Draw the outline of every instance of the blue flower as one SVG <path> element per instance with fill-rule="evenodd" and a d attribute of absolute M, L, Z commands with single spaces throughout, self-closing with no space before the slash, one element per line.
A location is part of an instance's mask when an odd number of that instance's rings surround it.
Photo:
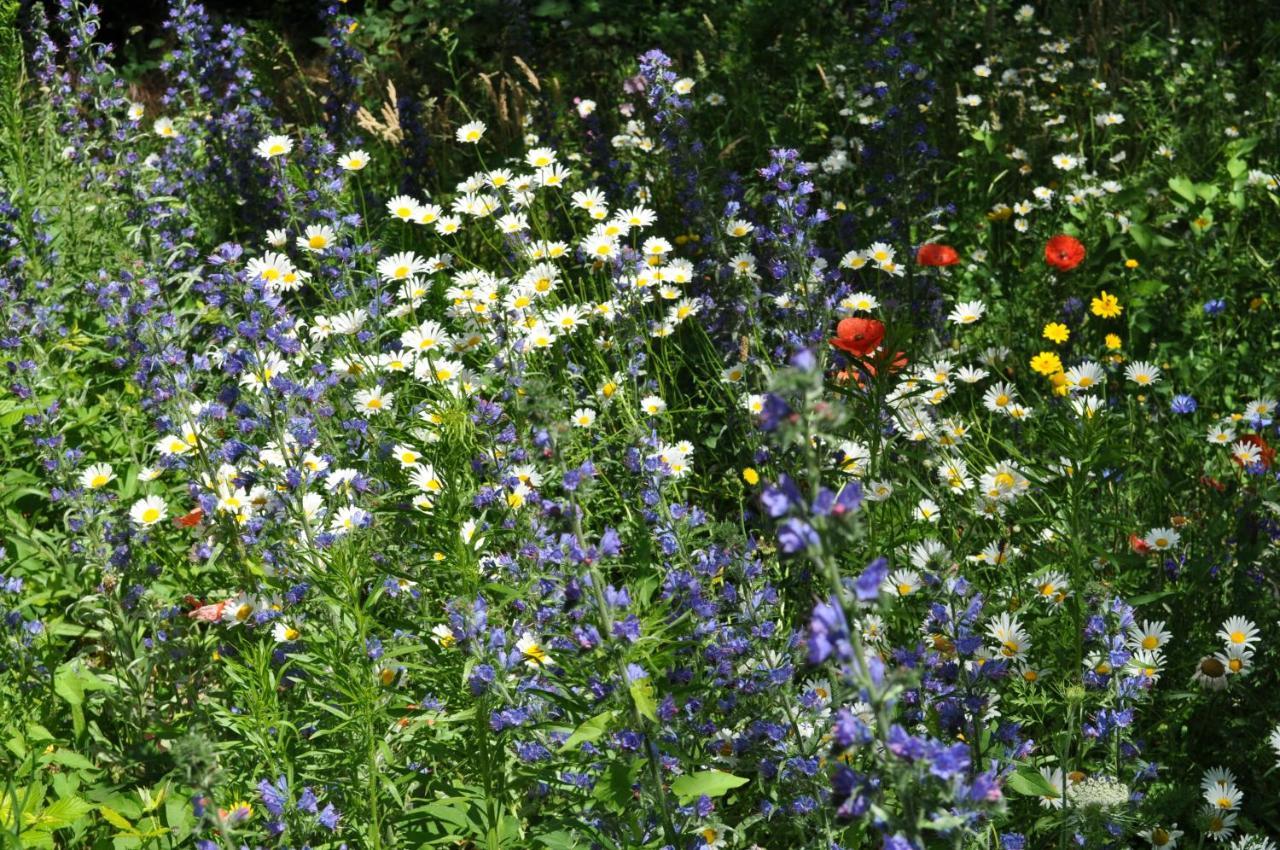
<path fill-rule="evenodd" d="M 820 541 L 818 534 L 806 521 L 793 517 L 784 522 L 778 532 L 779 547 L 784 554 L 796 554 L 811 546 L 817 545 Z"/>
<path fill-rule="evenodd" d="M 878 598 L 880 586 L 888 572 L 888 562 L 886 558 L 880 557 L 871 562 L 858 577 L 855 583 L 855 593 L 858 600 L 864 602 L 872 601 Z"/>
<path fill-rule="evenodd" d="M 340 818 L 340 814 L 330 802 L 317 816 L 317 822 L 331 831 L 336 830 Z"/>

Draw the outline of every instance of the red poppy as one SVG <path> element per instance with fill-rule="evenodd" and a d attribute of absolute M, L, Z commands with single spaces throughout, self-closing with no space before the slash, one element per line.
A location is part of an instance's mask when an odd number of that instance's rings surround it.
<path fill-rule="evenodd" d="M 917 264 L 923 266 L 950 266 L 959 263 L 959 256 L 955 249 L 946 245 L 934 243 L 927 243 L 920 246 L 917 252 L 916 259 Z"/>
<path fill-rule="evenodd" d="M 1260 451 L 1259 460 L 1264 469 L 1270 469 L 1275 459 L 1276 453 L 1276 449 L 1270 446 L 1261 435 L 1251 433 L 1242 436 L 1238 438 L 1237 442 L 1243 442 L 1257 447 Z M 1233 460 L 1238 464 L 1241 462 L 1233 456 Z"/>
<path fill-rule="evenodd" d="M 1086 250 L 1083 244 L 1075 238 L 1061 233 L 1049 239 L 1045 247 L 1045 259 L 1048 264 L 1059 271 L 1066 272 L 1075 269 L 1084 259 L 1086 255 Z"/>
<path fill-rule="evenodd" d="M 1129 538 L 1129 543 L 1133 552 L 1141 556 L 1145 556 L 1151 552 L 1151 547 L 1140 537 L 1136 534 L 1131 534 Z"/>
<path fill-rule="evenodd" d="M 885 333 L 885 325 L 878 320 L 859 317 L 841 319 L 837 326 L 836 337 L 830 340 L 831 345 L 857 357 L 866 357 L 880 345 Z"/>

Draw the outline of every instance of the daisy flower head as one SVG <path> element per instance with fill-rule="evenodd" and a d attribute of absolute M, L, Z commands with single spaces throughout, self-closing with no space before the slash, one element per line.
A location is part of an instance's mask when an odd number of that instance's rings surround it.
<path fill-rule="evenodd" d="M 571 421 L 574 427 L 586 429 L 592 427 L 596 421 L 597 415 L 596 411 L 590 408 L 576 408 L 571 417 Z"/>
<path fill-rule="evenodd" d="M 1104 372 L 1099 365 L 1092 361 L 1086 361 L 1073 367 L 1065 373 L 1067 382 L 1072 391 L 1077 392 L 1091 390 L 1104 380 Z"/>
<path fill-rule="evenodd" d="M 309 225 L 302 236 L 297 237 L 296 243 L 302 250 L 318 253 L 323 251 L 332 245 L 336 234 L 330 225 Z"/>
<path fill-rule="evenodd" d="M 80 482 L 85 489 L 101 489 L 111 482 L 116 477 L 110 465 L 105 463 L 97 463 L 89 466 L 81 473 Z"/>
<path fill-rule="evenodd" d="M 1228 425 L 1220 424 L 1210 428 L 1206 437 L 1208 442 L 1215 445 L 1230 445 L 1235 438 L 1234 431 Z"/>
<path fill-rule="evenodd" d="M 650 395 L 640 399 L 640 406 L 644 413 L 651 416 L 655 416 L 664 412 L 667 406 L 665 401 L 661 398 L 655 395 Z"/>
<path fill-rule="evenodd" d="M 1082 163 L 1078 157 L 1064 153 L 1059 153 L 1052 157 L 1053 164 L 1062 171 L 1072 171 Z"/>
<path fill-rule="evenodd" d="M 516 645 L 516 649 L 527 666 L 535 669 L 553 662 L 552 658 L 530 632 L 525 632 Z"/>
<path fill-rule="evenodd" d="M 1215 654 L 1215 658 L 1225 665 L 1230 676 L 1247 671 L 1251 664 L 1254 654 L 1253 649 L 1232 645 L 1228 645 L 1224 651 Z"/>
<path fill-rule="evenodd" d="M 1142 540 L 1152 551 L 1166 551 L 1176 547 L 1180 541 L 1180 534 L 1176 530 L 1166 527 L 1153 528 Z"/>
<path fill-rule="evenodd" d="M 167 517 L 167 505 L 160 496 L 147 496 L 134 503 L 130 510 L 130 517 L 134 524 L 144 528 L 153 526 Z"/>
<path fill-rule="evenodd" d="M 881 585 L 882 591 L 901 597 L 907 597 L 919 590 L 923 585 L 921 575 L 914 570 L 906 569 L 901 569 L 887 575 Z"/>
<path fill-rule="evenodd" d="M 174 122 L 169 117 L 159 117 L 153 124 L 153 131 L 159 136 L 163 138 L 173 138 L 176 134 Z"/>
<path fill-rule="evenodd" d="M 1217 635 L 1229 647 L 1239 647 L 1252 650 L 1260 637 L 1260 632 L 1253 622 L 1243 617 L 1235 616 L 1229 618 L 1224 622 Z"/>
<path fill-rule="evenodd" d="M 269 159 L 288 155 L 293 150 L 293 142 L 289 137 L 282 135 L 270 135 L 260 141 L 255 148 L 255 152 L 260 158 Z"/>
<path fill-rule="evenodd" d="M 370 160 L 368 155 L 364 150 L 356 149 L 343 154 L 339 157 L 338 162 L 340 168 L 347 171 L 359 171 L 364 169 L 368 164 Z"/>
<path fill-rule="evenodd" d="M 414 221 L 418 216 L 420 209 L 420 205 L 418 201 L 410 196 L 401 194 L 392 197 L 386 203 L 386 207 L 389 213 L 394 217 L 406 222 Z"/>
<path fill-rule="evenodd" d="M 464 124 L 457 129 L 455 136 L 458 142 L 470 144 L 477 144 L 483 136 L 487 128 L 484 122 L 476 120 Z"/>
<path fill-rule="evenodd" d="M 1232 445 L 1231 450 L 1233 460 L 1242 466 L 1247 468 L 1259 463 L 1262 457 L 1262 453 L 1260 447 L 1254 443 L 1244 440 L 1239 440 Z"/>
<path fill-rule="evenodd" d="M 1150 386 L 1158 382 L 1162 372 L 1155 365 L 1145 361 L 1135 361 L 1128 365 L 1125 371 L 1125 375 L 1128 380 L 1142 387 Z"/>
<path fill-rule="evenodd" d="M 387 282 L 404 281 L 416 275 L 426 273 L 430 267 L 424 260 L 411 251 L 405 251 L 385 257 L 377 262 L 377 270 L 380 276 Z"/>
<path fill-rule="evenodd" d="M 856 312 L 870 312 L 876 310 L 880 305 L 878 299 L 874 296 L 868 293 L 862 292 L 856 292 L 847 296 L 841 300 L 840 305 L 844 309 Z"/>
<path fill-rule="evenodd" d="M 1028 582 L 1035 590 L 1038 597 L 1053 604 L 1058 605 L 1064 602 L 1070 594 L 1068 579 L 1061 571 L 1052 570 L 1029 578 Z"/>
<path fill-rule="evenodd" d="M 1040 805 L 1045 808 L 1052 808 L 1061 809 L 1064 803 L 1065 776 L 1061 768 L 1040 767 L 1040 773 L 1055 794 L 1051 795 L 1044 795 L 1040 796 Z"/>
<path fill-rule="evenodd" d="M 1231 781 L 1221 781 L 1216 783 L 1211 787 L 1204 790 L 1204 798 L 1207 804 L 1216 809 L 1223 811 L 1233 811 L 1238 809 L 1243 800 L 1243 792 Z"/>
<path fill-rule="evenodd" d="M 1017 400 L 1012 386 L 1006 382 L 998 382 L 987 389 L 983 397 L 983 404 L 990 412 L 1005 412 Z"/>
<path fill-rule="evenodd" d="M 948 321 L 960 325 L 967 325 L 975 323 L 983 317 L 986 309 L 985 304 L 981 301 L 968 301 L 958 303 L 948 315 Z"/>
<path fill-rule="evenodd" d="M 1226 688 L 1228 672 L 1226 665 L 1220 660 L 1213 656 L 1204 656 L 1197 663 L 1191 679 L 1202 688 L 1212 690 L 1221 690 Z"/>
<path fill-rule="evenodd" d="M 1129 644 L 1132 648 L 1150 651 L 1155 651 L 1164 647 L 1171 638 L 1171 633 L 1166 630 L 1164 621 L 1145 621 L 1140 625 L 1135 622 L 1128 629 Z"/>
<path fill-rule="evenodd" d="M 1007 612 L 1003 612 L 987 625 L 987 634 L 1000 644 L 998 652 L 1005 658 L 1015 660 L 1024 657 L 1030 648 L 1031 642 L 1021 623 L 1017 617 Z"/>
<path fill-rule="evenodd" d="M 359 390 L 354 397 L 354 402 L 358 411 L 367 418 L 392 409 L 395 394 L 384 391 L 380 385 L 370 389 Z"/>

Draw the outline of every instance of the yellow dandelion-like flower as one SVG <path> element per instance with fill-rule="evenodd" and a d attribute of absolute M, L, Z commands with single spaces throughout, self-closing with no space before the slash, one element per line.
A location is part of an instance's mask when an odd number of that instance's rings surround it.
<path fill-rule="evenodd" d="M 1031 368 L 1039 374 L 1046 376 L 1050 376 L 1063 371 L 1063 366 L 1060 358 L 1056 353 L 1049 351 L 1042 351 L 1031 359 L 1030 364 Z"/>
<path fill-rule="evenodd" d="M 1103 290 L 1100 294 L 1091 301 L 1090 307 L 1093 315 L 1108 319 L 1117 317 L 1122 313 L 1123 309 L 1116 296 Z"/>

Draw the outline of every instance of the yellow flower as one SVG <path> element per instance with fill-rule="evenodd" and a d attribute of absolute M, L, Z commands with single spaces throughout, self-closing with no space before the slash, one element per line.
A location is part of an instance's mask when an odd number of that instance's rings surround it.
<path fill-rule="evenodd" d="M 1050 376 L 1063 371 L 1063 366 L 1059 357 L 1056 353 L 1049 351 L 1042 351 L 1030 360 L 1030 365 L 1033 370 L 1038 373 L 1045 376 Z"/>
<path fill-rule="evenodd" d="M 1103 318 L 1114 318 L 1120 315 L 1123 309 L 1115 295 L 1110 294 L 1103 290 L 1099 295 L 1092 300 L 1090 305 L 1091 311 L 1094 315 Z"/>
<path fill-rule="evenodd" d="M 754 468 L 748 467 L 742 470 L 742 476 L 746 483 L 754 487 L 759 482 L 760 478 L 758 473 Z"/>
<path fill-rule="evenodd" d="M 1125 268 L 1130 269 L 1135 269 L 1139 267 L 1139 261 L 1135 259 L 1131 258 L 1126 260 L 1124 264 Z"/>
<path fill-rule="evenodd" d="M 1064 343 L 1070 338 L 1070 330 L 1062 323 L 1052 322 L 1045 325 L 1042 332 L 1044 337 L 1055 343 L 1060 344 Z"/>
<path fill-rule="evenodd" d="M 1104 341 L 1107 348 L 1111 350 L 1115 350 L 1121 348 L 1122 342 L 1119 336 L 1113 333 L 1110 333 L 1105 336 Z"/>
<path fill-rule="evenodd" d="M 1070 390 L 1070 384 L 1064 372 L 1060 371 L 1050 376 L 1050 380 L 1053 386 L 1053 390 L 1056 395 L 1063 396 L 1067 395 Z"/>

